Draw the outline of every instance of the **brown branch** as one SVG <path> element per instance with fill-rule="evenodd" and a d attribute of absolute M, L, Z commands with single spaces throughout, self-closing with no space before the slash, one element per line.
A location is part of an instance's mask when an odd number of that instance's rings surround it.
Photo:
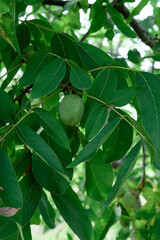
<path fill-rule="evenodd" d="M 160 43 L 160 40 L 155 39 L 151 37 L 147 31 L 141 27 L 137 21 L 133 18 L 131 22 L 130 21 L 130 25 L 136 33 L 137 35 L 141 40 L 143 42 L 151 48 L 153 48 L 156 44 Z M 123 5 L 116 5 L 118 1 L 119 0 L 114 0 L 112 4 L 117 11 L 122 14 L 125 19 L 129 19 L 128 18 L 130 15 L 130 13 L 128 9 Z M 62 6 L 63 8 L 65 4 L 69 2 L 68 1 L 48 0 L 44 0 L 43 4 L 53 5 L 58 6 Z M 79 1 L 78 4 L 81 8 Z M 88 6 L 91 7 L 91 4 Z M 83 38 L 82 39 L 83 41 Z"/>
<path fill-rule="evenodd" d="M 80 40 L 80 42 L 82 42 L 87 38 L 89 34 L 89 29 Z"/>
<path fill-rule="evenodd" d="M 23 90 L 22 90 L 20 94 L 15 98 L 11 101 L 14 103 L 17 101 L 21 100 L 25 94 L 25 93 L 29 92 L 29 91 L 33 86 L 33 84 L 28 86 Z"/>
<path fill-rule="evenodd" d="M 56 0 L 46 0 L 42 3 L 45 5 L 51 5 L 60 6 L 64 7 L 64 5 L 69 1 L 64 1 L 58 0 L 60 1 Z"/>
<path fill-rule="evenodd" d="M 134 18 L 133 18 L 131 22 L 130 21 L 130 25 L 134 30 L 137 34 L 138 36 L 144 43 L 152 48 L 158 43 L 160 42 L 159 40 L 155 39 L 154 39 L 150 36 L 148 32 L 143 29 Z M 118 12 L 122 14 L 125 19 L 129 19 L 128 18 L 130 15 L 130 13 L 128 9 L 123 5 L 114 5 L 114 7 Z"/>

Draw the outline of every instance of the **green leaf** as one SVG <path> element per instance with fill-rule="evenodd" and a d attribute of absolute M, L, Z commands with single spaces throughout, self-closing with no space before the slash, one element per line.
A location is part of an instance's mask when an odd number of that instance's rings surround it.
<path fill-rule="evenodd" d="M 23 197 L 23 206 L 22 223 L 21 223 L 23 228 L 29 221 L 33 215 L 37 207 L 41 197 L 41 188 L 37 183 L 34 178 L 32 174 L 28 174 L 20 181 L 20 185 Z M 2 239 L 6 239 L 6 238 L 11 236 L 14 234 L 19 233 L 19 230 L 16 223 L 9 218 L 4 217 L 0 216 L 0 235 Z M 29 236 L 31 235 L 29 233 L 27 230 L 26 234 L 24 231 L 24 236 L 26 236 L 28 237 L 27 240 L 29 239 L 30 240 Z M 28 236 L 27 234 L 27 232 L 28 232 Z"/>
<path fill-rule="evenodd" d="M 58 144 L 51 138 L 49 136 L 45 131 L 42 131 L 40 135 L 43 139 L 52 149 L 56 154 L 60 161 L 66 174 L 69 178 L 70 179 L 72 179 L 73 173 L 73 169 L 70 169 L 66 168 L 68 164 L 72 162 L 72 157 L 71 152 L 63 148 Z"/>
<path fill-rule="evenodd" d="M 77 158 L 70 164 L 69 165 L 68 167 L 74 167 L 81 163 L 82 162 L 88 161 L 92 159 L 93 158 L 100 147 L 110 136 L 118 124 L 120 120 L 120 118 L 118 118 L 110 122 L 101 130 L 97 136 L 86 145 L 85 146 L 79 154 Z"/>
<path fill-rule="evenodd" d="M 6 238 L 11 236 L 17 232 L 18 232 L 18 229 L 16 223 L 9 218 L 4 217 L 0 216 L 0 233 L 1 239 L 6 239 Z"/>
<path fill-rule="evenodd" d="M 14 161 L 15 159 L 15 163 L 13 164 L 14 168 L 15 171 L 18 179 L 20 178 L 30 165 L 31 163 L 31 154 L 28 150 L 22 149 L 18 150 L 17 150 L 15 154 Z"/>
<path fill-rule="evenodd" d="M 16 32 L 16 34 L 19 46 L 22 52 L 22 50 L 23 50 L 29 45 L 31 36 L 30 32 L 26 24 L 24 23 L 20 23 L 22 24 L 18 25 Z"/>
<path fill-rule="evenodd" d="M 86 183 L 87 195 L 91 198 L 98 201 L 102 201 L 106 199 L 108 193 L 111 188 L 113 180 L 113 175 L 112 168 L 110 164 L 106 165 L 104 159 L 103 160 L 103 155 L 101 150 L 99 150 L 93 159 L 86 163 Z"/>
<path fill-rule="evenodd" d="M 105 38 L 106 36 L 108 40 L 111 41 L 112 41 L 112 40 L 114 36 L 114 31 L 112 29 L 108 29 L 105 34 Z"/>
<path fill-rule="evenodd" d="M 53 31 L 54 31 L 50 25 L 48 21 L 46 21 L 46 18 L 44 21 L 40 19 L 32 19 L 34 20 L 26 21 L 26 23 L 33 37 L 34 41 L 31 42 L 34 44 L 35 49 L 38 49 L 50 51 L 50 43 L 53 35 Z M 54 22 L 52 22 L 53 27 L 54 26 Z M 41 15 L 38 16 L 42 17 Z"/>
<path fill-rule="evenodd" d="M 112 5 L 108 3 L 107 5 L 107 9 L 114 23 L 121 32 L 128 37 L 133 38 L 137 37 L 136 36 L 136 35 L 126 23 L 125 23 L 123 18 L 121 14 L 115 9 L 114 9 Z"/>
<path fill-rule="evenodd" d="M 127 23 L 130 23 L 132 20 L 134 16 L 138 15 L 141 11 L 147 4 L 149 1 L 150 0 L 143 0 L 139 2 L 139 3 L 130 14 L 130 15 L 127 20 Z"/>
<path fill-rule="evenodd" d="M 85 129 L 86 139 L 89 140 L 94 137 L 94 136 L 98 134 L 98 133 L 104 125 L 105 122 L 107 118 L 107 110 L 106 106 L 102 104 L 98 104 L 90 113 L 88 117 L 86 122 Z"/>
<path fill-rule="evenodd" d="M 20 86 L 25 86 L 33 84 L 35 81 L 40 72 L 44 67 L 47 63 L 48 52 L 46 51 L 37 51 L 32 55 L 27 64 L 27 67 L 25 72 L 20 80 Z"/>
<path fill-rule="evenodd" d="M 153 240 L 158 240 L 160 235 L 159 220 L 160 222 L 160 212 L 158 212 L 155 217 L 155 219 L 154 223 L 152 227 L 151 234 Z"/>
<path fill-rule="evenodd" d="M 91 88 L 88 91 L 89 95 L 91 95 L 95 97 L 104 101 L 104 102 L 108 102 L 108 98 L 114 93 L 117 87 L 117 78 L 116 74 L 114 70 L 110 68 L 108 68 L 103 70 L 96 76 L 96 77 L 93 83 Z"/>
<path fill-rule="evenodd" d="M 62 175 L 65 179 L 66 175 L 65 176 L 64 171 L 60 162 L 58 158 L 54 152 L 46 143 L 38 134 L 28 127 L 22 124 L 20 124 L 16 127 L 16 131 L 22 142 L 27 145 L 34 150 L 41 160 L 42 163 L 52 171 L 54 172 L 55 171 Z"/>
<path fill-rule="evenodd" d="M 15 22 L 14 15 L 12 17 L 11 17 L 8 12 L 7 14 L 3 14 L 1 18 L 0 30 L 0 34 L 5 40 L 6 41 L 8 42 L 15 51 L 17 51 L 21 58 L 24 59 L 24 58 L 20 50 L 19 45 L 17 39 L 15 35 L 16 35 L 15 30 Z M 12 7 L 13 15 L 15 10 L 15 8 L 13 5 Z M 12 3 L 14 4 L 13 1 Z"/>
<path fill-rule="evenodd" d="M 140 64 L 139 63 L 141 59 L 141 56 L 138 50 L 136 49 L 132 49 L 134 50 L 129 50 L 128 53 L 128 59 L 132 62 L 136 64 Z"/>
<path fill-rule="evenodd" d="M 53 195 L 52 193 L 52 197 L 59 211 L 64 219 L 76 235 L 81 239 L 85 240 L 89 240 L 91 239 L 92 231 L 92 226 L 85 212 L 84 208 L 83 208 L 79 199 L 76 193 L 70 188 L 68 188 L 66 192 L 62 195 Z"/>
<path fill-rule="evenodd" d="M 106 163 L 113 162 L 119 160 L 124 156 L 131 146 L 133 138 L 133 129 L 131 125 L 129 123 L 122 119 L 112 134 L 106 141 L 103 145 L 103 153 L 105 160 Z M 118 114 L 116 114 L 113 112 L 111 112 L 110 115 L 109 121 L 117 117 Z M 126 115 L 125 112 L 120 111 L 121 116 L 122 115 Z"/>
<path fill-rule="evenodd" d="M 9 7 L 9 1 L 6 1 L 2 0 L 0 6 L 0 14 L 3 14 L 9 12 L 10 5 Z"/>
<path fill-rule="evenodd" d="M 42 101 L 44 101 L 43 104 L 43 109 L 50 111 L 51 110 L 57 105 L 59 104 L 59 96 L 60 98 L 59 94 L 55 94 L 55 95 L 53 94 L 59 90 L 57 89 L 56 89 L 48 95 L 43 97 L 42 96 Z"/>
<path fill-rule="evenodd" d="M 51 47 L 52 53 L 53 53 L 65 59 L 67 59 L 71 60 L 76 63 L 79 67 L 81 67 L 83 66 L 81 58 L 77 48 L 77 44 L 78 44 L 72 37 L 64 33 L 60 32 L 56 32 L 53 37 L 51 43 Z"/>
<path fill-rule="evenodd" d="M 160 12 L 160 8 L 158 6 L 157 10 L 155 22 L 157 25 L 160 30 L 160 14 L 159 16 Z"/>
<path fill-rule="evenodd" d="M 109 65 L 115 62 L 114 61 L 109 55 L 108 56 L 105 52 L 98 48 L 89 44 L 83 43 L 78 43 L 78 45 L 77 47 L 81 58 L 84 64 L 87 68 L 89 71 L 95 69 L 96 69 L 103 66 Z M 96 76 L 100 69 L 96 70 L 98 71 L 94 71 L 92 72 L 93 76 Z"/>
<path fill-rule="evenodd" d="M 15 112 L 13 104 L 8 94 L 1 88 L 0 89 L 0 119 L 6 122 L 12 123 L 13 124 L 14 122 L 14 118 Z"/>
<path fill-rule="evenodd" d="M 54 114 L 43 109 L 38 108 L 33 110 L 37 119 L 39 123 L 53 140 L 59 144 L 61 146 L 66 149 L 70 150 L 70 148 L 68 140 L 66 133 L 63 128 L 60 122 L 55 116 Z"/>
<path fill-rule="evenodd" d="M 108 101 L 115 106 L 120 107 L 125 105 L 131 102 L 131 100 L 135 97 L 136 93 L 136 88 L 134 87 L 130 87 L 122 89 L 121 89 L 114 92 L 112 96 L 111 95 Z"/>
<path fill-rule="evenodd" d="M 39 203 L 38 208 L 40 212 L 41 216 L 42 214 L 43 219 L 48 226 L 49 228 L 53 229 L 55 226 L 54 221 L 55 223 L 54 217 L 55 219 L 55 212 L 47 197 L 47 196 L 44 191 L 43 191 L 41 199 Z"/>
<path fill-rule="evenodd" d="M 160 97 L 158 89 L 160 88 L 160 83 L 159 79 L 156 75 L 149 73 L 141 72 L 136 74 L 135 83 L 136 85 L 141 87 L 142 88 L 138 91 L 137 98 L 139 109 L 143 125 L 145 130 L 151 139 L 152 142 L 154 147 L 155 147 L 157 156 L 154 163 L 156 167 L 160 169 L 160 163 L 158 155 L 160 154 L 160 114 L 159 107 Z"/>
<path fill-rule="evenodd" d="M 24 226 L 29 222 L 37 208 L 42 194 L 42 190 L 41 186 L 37 183 L 35 179 L 31 173 L 28 173 L 20 182 L 20 186 L 22 191 L 23 197 L 23 207 L 22 222 L 22 226 Z"/>
<path fill-rule="evenodd" d="M 105 209 L 105 211 L 98 217 L 94 227 L 94 234 L 95 240 L 103 240 L 110 227 L 115 221 L 114 205 L 112 205 Z"/>
<path fill-rule="evenodd" d="M 138 157 L 142 142 L 140 140 L 132 149 L 125 158 L 122 163 L 118 173 L 116 181 L 114 185 L 110 191 L 108 195 L 108 197 L 106 203 L 104 205 L 103 209 L 104 209 L 110 205 L 110 204 L 116 196 L 121 187 L 128 177 L 135 165 L 137 158 Z"/>
<path fill-rule="evenodd" d="M 14 170 L 12 165 L 7 155 L 1 147 L 0 150 L 0 188 L 1 186 L 2 190 L 0 190 L 0 197 L 2 200 L 5 206 L 18 209 L 22 210 L 20 211 L 16 214 L 16 215 L 12 217 L 16 221 L 20 223 L 21 219 L 23 204 L 22 194 L 21 191 L 20 187 L 18 183 L 17 177 Z"/>
<path fill-rule="evenodd" d="M 90 79 L 88 75 L 86 73 L 82 72 L 77 69 L 73 67 L 71 67 L 70 78 L 70 80 L 73 86 L 78 89 L 86 89 L 90 88 L 92 84 Z"/>
<path fill-rule="evenodd" d="M 22 229 L 23 234 L 24 238 L 24 239 L 28 240 L 32 240 L 31 232 L 30 225 L 29 223 L 25 225 Z M 22 239 L 19 232 L 16 233 L 16 234 L 6 239 L 9 240 L 22 240 Z"/>
<path fill-rule="evenodd" d="M 61 58 L 57 58 L 51 62 L 45 67 L 42 70 L 36 79 L 35 83 L 32 90 L 31 97 L 32 99 L 37 98 L 48 94 L 57 88 L 59 84 L 63 79 L 65 75 L 66 71 L 66 66 L 64 60 Z"/>
<path fill-rule="evenodd" d="M 38 183 L 47 190 L 55 194 L 61 194 L 65 192 L 69 185 L 69 181 L 66 181 L 63 177 L 51 168 L 52 167 L 46 164 L 42 160 L 37 154 L 33 154 L 32 159 L 32 171 L 35 178 Z M 68 177 L 65 175 L 67 179 L 68 180 Z"/>
<path fill-rule="evenodd" d="M 78 4 L 74 4 L 74 3 L 73 1 L 74 6 L 70 9 L 68 14 L 69 20 L 69 26 L 75 29 L 80 29 L 81 27 L 80 17 L 80 13 Z M 66 3 L 65 6 L 66 8 Z"/>
<path fill-rule="evenodd" d="M 3 82 L 1 86 L 4 90 L 7 86 L 8 88 L 9 83 L 13 80 L 13 78 L 22 65 L 22 60 L 18 54 L 17 56 L 12 63 L 8 69 L 8 72 L 7 77 Z"/>
<path fill-rule="evenodd" d="M 90 33 L 93 33 L 99 30 L 100 30 L 104 23 L 106 19 L 106 14 L 105 10 L 102 5 L 102 4 L 96 1 L 91 7 L 91 11 L 90 16 L 93 15 L 93 16 L 90 28 Z M 94 15 L 91 13 L 94 12 Z"/>

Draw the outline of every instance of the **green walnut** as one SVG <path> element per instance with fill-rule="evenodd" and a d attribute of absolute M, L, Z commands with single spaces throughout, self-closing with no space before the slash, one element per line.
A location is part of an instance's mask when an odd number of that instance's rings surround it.
<path fill-rule="evenodd" d="M 121 198 L 119 197 L 123 197 L 123 196 L 127 191 L 128 193 L 128 188 L 126 184 L 123 184 L 119 191 L 118 190 L 117 197 Z"/>
<path fill-rule="evenodd" d="M 66 125 L 72 127 L 76 126 L 81 120 L 83 116 L 84 110 L 84 104 L 81 98 L 77 95 L 70 94 L 70 95 L 65 96 L 62 100 L 59 106 L 59 112 L 61 121 Z"/>
<path fill-rule="evenodd" d="M 126 193 L 125 193 L 122 199 L 123 204 L 125 207 L 126 208 L 134 208 L 136 205 L 136 200 L 134 196 L 129 192 L 128 192 Z"/>

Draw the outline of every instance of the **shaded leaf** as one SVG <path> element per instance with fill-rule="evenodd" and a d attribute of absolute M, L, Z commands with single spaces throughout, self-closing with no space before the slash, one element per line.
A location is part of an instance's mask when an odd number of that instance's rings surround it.
<path fill-rule="evenodd" d="M 117 78 L 114 70 L 110 68 L 109 68 L 102 70 L 96 77 L 93 83 L 91 88 L 88 91 L 89 95 L 91 95 L 98 98 L 99 99 L 104 100 L 102 101 L 107 102 L 110 95 L 111 96 L 113 94 L 117 87 Z"/>
<path fill-rule="evenodd" d="M 104 23 L 106 19 L 106 14 L 105 9 L 104 9 L 102 4 L 100 3 L 98 2 L 100 1 L 96 1 L 91 7 L 90 17 L 92 17 L 92 20 L 90 28 L 90 33 L 93 33 L 99 30 L 100 30 Z"/>
<path fill-rule="evenodd" d="M 37 77 L 40 72 L 44 67 L 47 63 L 48 52 L 46 51 L 37 51 L 32 55 L 27 64 L 27 66 L 26 70 L 23 75 L 21 79 L 20 80 L 20 86 L 25 86 L 30 85 L 34 83 Z"/>
<path fill-rule="evenodd" d="M 12 165 L 7 155 L 1 147 L 0 149 L 0 172 L 0 185 L 4 190 L 3 192 L 1 189 L 0 194 L 0 196 L 5 206 L 22 210 L 23 205 L 22 201 L 23 202 L 21 190 L 15 173 Z M 22 211 L 19 211 L 19 214 L 15 215 L 13 218 L 18 222 L 20 222 Z"/>
<path fill-rule="evenodd" d="M 137 158 L 138 157 L 141 146 L 141 141 L 139 141 L 132 149 L 125 158 L 122 163 L 118 173 L 116 181 L 114 185 L 110 191 L 108 195 L 108 197 L 103 209 L 110 205 L 110 204 L 116 196 L 118 193 L 121 187 L 128 177 L 135 165 Z"/>
<path fill-rule="evenodd" d="M 43 109 L 37 108 L 38 109 L 34 109 L 35 114 L 37 119 L 39 123 L 53 140 L 59 144 L 61 146 L 66 149 L 70 150 L 68 139 L 66 133 L 63 128 L 60 122 L 55 116 L 54 114 Z"/>
<path fill-rule="evenodd" d="M 22 223 L 22 227 L 26 225 L 30 220 L 37 208 L 42 194 L 42 190 L 41 186 L 37 183 L 35 179 L 31 173 L 28 173 L 20 182 L 20 186 L 22 191 L 23 197 L 23 202 L 24 202 L 23 206 Z"/>
<path fill-rule="evenodd" d="M 31 97 L 32 98 L 37 98 L 48 94 L 55 90 L 63 79 L 65 75 L 66 71 L 66 67 L 65 63 L 62 58 L 57 58 L 44 67 L 36 79 L 35 83 L 32 90 Z"/>
<path fill-rule="evenodd" d="M 31 154 L 28 150 L 22 149 L 20 150 L 18 150 L 16 151 L 14 159 L 15 159 L 15 163 L 13 164 L 14 168 L 15 171 L 18 179 L 24 174 L 24 172 L 30 169 L 31 159 Z"/>
<path fill-rule="evenodd" d="M 120 118 L 118 118 L 110 122 L 101 130 L 97 136 L 86 145 L 85 146 L 79 154 L 77 158 L 70 164 L 69 163 L 68 167 L 74 167 L 81 163 L 81 162 L 85 162 L 91 160 L 93 158 L 100 147 L 109 137 L 112 133 L 118 124 L 120 120 Z"/>
<path fill-rule="evenodd" d="M 52 197 L 58 209 L 62 216 L 69 226 L 79 238 L 85 240 L 89 240 L 91 239 L 92 231 L 92 226 L 86 214 L 84 209 L 81 204 L 81 202 L 78 197 L 76 193 L 70 188 L 68 188 L 66 192 L 62 195 L 53 195 L 52 193 Z"/>
<path fill-rule="evenodd" d="M 1 88 L 0 89 L 0 119 L 1 119 L 6 122 L 8 122 L 13 124 L 14 122 L 14 118 L 15 112 L 13 104 L 8 94 Z"/>
<path fill-rule="evenodd" d="M 87 194 L 89 197 L 98 201 L 102 201 L 106 199 L 108 193 L 111 188 L 113 179 L 113 175 L 112 168 L 110 164 L 106 165 L 104 159 L 103 160 L 103 155 L 101 150 L 99 150 L 93 159 L 86 163 L 86 184 Z"/>
<path fill-rule="evenodd" d="M 133 138 L 133 129 L 131 125 L 125 120 L 122 119 L 112 134 L 106 141 L 103 145 L 103 154 L 106 163 L 113 162 L 119 160 L 124 156 L 131 146 Z M 118 115 L 111 111 L 110 115 L 109 120 L 110 121 L 118 116 Z M 125 115 L 126 115 L 124 111 L 119 110 L 120 114 L 124 116 Z"/>
<path fill-rule="evenodd" d="M 16 34 L 19 46 L 21 50 L 23 50 L 29 45 L 31 36 L 30 33 L 30 32 L 26 24 L 25 23 L 21 23 L 20 26 L 19 24 L 16 30 Z"/>
<path fill-rule="evenodd" d="M 69 181 L 66 181 L 62 176 L 52 169 L 50 165 L 45 164 L 39 156 L 35 154 L 33 154 L 32 161 L 32 171 L 35 178 L 38 183 L 46 189 L 51 192 L 57 194 L 61 194 L 65 192 L 69 185 Z M 67 175 L 66 178 L 68 178 Z"/>
<path fill-rule="evenodd" d="M 60 32 L 56 32 L 53 37 L 51 43 L 51 49 L 53 53 L 65 59 L 67 59 L 71 60 L 76 63 L 79 67 L 81 67 L 83 66 L 81 58 L 77 48 L 77 42 L 70 36 L 64 33 Z"/>
<path fill-rule="evenodd" d="M 58 144 L 51 138 L 50 137 L 45 131 L 42 131 L 40 135 L 43 139 L 53 150 L 56 154 L 60 161 L 63 167 L 64 171 L 69 178 L 70 179 L 72 179 L 73 171 L 73 169 L 70 169 L 66 168 L 69 163 L 71 163 L 72 159 L 72 157 L 71 152 L 63 148 Z"/>
<path fill-rule="evenodd" d="M 66 177 L 66 175 L 65 175 L 61 164 L 58 158 L 54 152 L 46 143 L 38 134 L 28 127 L 22 124 L 19 124 L 16 128 L 17 133 L 20 138 L 22 142 L 26 144 L 34 150 L 46 167 L 48 166 L 51 170 L 51 171 L 55 171 L 62 175 L 64 177 Z"/>
<path fill-rule="evenodd" d="M 14 59 L 14 60 L 8 69 L 8 72 L 7 77 L 3 82 L 1 86 L 4 90 L 5 89 L 13 79 L 13 78 L 17 72 L 20 68 L 22 64 L 22 60 L 19 55 Z"/>
<path fill-rule="evenodd" d="M 160 110 L 159 112 L 160 106 L 160 95 L 158 90 L 160 87 L 160 82 L 158 77 L 153 74 L 149 73 L 141 72 L 136 74 L 135 85 L 141 87 L 137 94 L 137 100 L 141 117 L 144 128 L 147 133 L 151 139 L 152 143 L 156 150 L 156 157 L 154 163 L 156 167 L 160 169 L 160 163 L 159 159 L 160 151 Z"/>
<path fill-rule="evenodd" d="M 55 222 L 54 218 L 55 216 L 55 212 L 47 197 L 47 196 L 44 191 L 43 191 L 41 199 L 39 203 L 38 208 L 40 212 L 41 216 L 42 214 L 43 219 L 48 226 L 49 228 L 53 229 L 55 226 L 54 222 Z"/>
<path fill-rule="evenodd" d="M 86 122 L 85 129 L 86 139 L 89 140 L 95 136 L 100 131 L 104 124 L 107 118 L 107 110 L 106 106 L 102 104 L 98 104 L 90 113 L 88 117 Z"/>
<path fill-rule="evenodd" d="M 88 75 L 86 73 L 82 72 L 77 69 L 73 67 L 71 67 L 70 78 L 70 82 L 71 80 L 72 85 L 78 89 L 86 89 L 90 88 L 92 84 L 90 79 Z"/>
<path fill-rule="evenodd" d="M 141 59 L 141 56 L 138 50 L 136 49 L 132 49 L 134 50 L 129 50 L 128 53 L 128 59 L 132 62 L 136 64 L 140 64 L 139 63 Z"/>
<path fill-rule="evenodd" d="M 38 185 L 34 178 L 32 174 L 28 174 L 20 181 L 20 185 L 23 197 L 23 209 L 22 220 L 21 224 L 23 228 L 29 221 L 33 215 L 37 207 L 41 197 L 41 189 L 40 185 Z M 8 238 L 14 234 L 18 233 L 18 237 L 19 235 L 19 230 L 16 223 L 9 218 L 8 218 L 1 216 L 0 217 L 0 235 L 2 239 Z M 30 237 L 30 228 L 27 228 L 26 234 L 28 233 Z M 27 238 L 27 240 L 29 239 L 30 240 L 30 238 Z M 25 232 L 24 235 L 25 237 Z"/>
<path fill-rule="evenodd" d="M 25 240 L 32 240 L 31 231 L 30 227 L 30 223 L 27 224 L 22 228 L 23 236 Z M 22 239 L 19 232 L 16 233 L 16 234 L 6 239 L 9 240 L 22 240 Z"/>

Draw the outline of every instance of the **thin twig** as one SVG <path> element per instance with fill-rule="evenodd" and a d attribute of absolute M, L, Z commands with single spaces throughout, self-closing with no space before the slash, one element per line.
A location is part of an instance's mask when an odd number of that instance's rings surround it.
<path fill-rule="evenodd" d="M 28 86 L 23 90 L 21 92 L 17 97 L 12 100 L 13 104 L 14 103 L 17 101 L 21 100 L 25 94 L 25 93 L 29 92 L 29 90 L 33 87 L 33 83 L 32 85 Z"/>
<path fill-rule="evenodd" d="M 87 38 L 89 34 L 89 29 L 80 40 L 80 42 L 82 42 Z"/>

